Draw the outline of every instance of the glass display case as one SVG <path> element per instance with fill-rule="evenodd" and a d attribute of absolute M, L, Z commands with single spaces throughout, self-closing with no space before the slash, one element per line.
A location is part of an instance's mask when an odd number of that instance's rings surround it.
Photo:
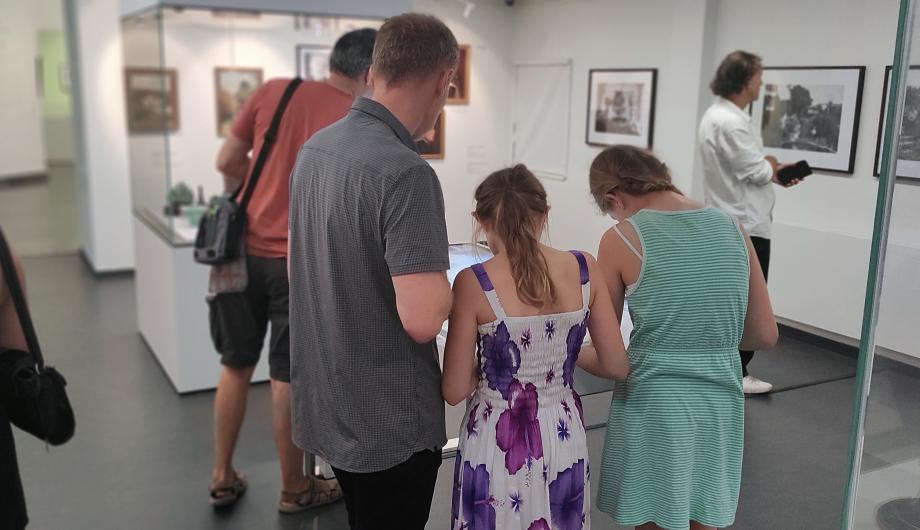
<path fill-rule="evenodd" d="M 159 5 L 124 16 L 121 21 L 124 68 L 124 100 L 112 105 L 125 104 L 132 200 L 138 330 L 178 393 L 185 393 L 215 388 L 221 367 L 212 353 L 206 300 L 209 268 L 195 263 L 192 256 L 198 221 L 211 197 L 224 192 L 223 178 L 216 168 L 216 157 L 241 106 L 260 84 L 274 77 L 290 78 L 296 75 L 318 81 L 328 75 L 328 57 L 335 42 L 342 33 L 364 27 L 379 27 L 381 20 L 260 11 L 233 11 Z M 253 381 L 268 380 L 268 369 L 264 354 L 254 373 Z"/>
<path fill-rule="evenodd" d="M 364 27 L 379 28 L 381 20 L 252 11 L 238 11 L 158 6 L 122 18 L 125 102 L 134 215 L 172 245 L 185 246 L 193 244 L 197 229 L 197 221 L 210 198 L 224 191 L 223 179 L 215 167 L 216 154 L 228 133 L 236 114 L 250 94 L 263 82 L 271 78 L 300 76 L 306 79 L 322 79 L 328 75 L 328 56 L 337 38 L 345 32 Z"/>

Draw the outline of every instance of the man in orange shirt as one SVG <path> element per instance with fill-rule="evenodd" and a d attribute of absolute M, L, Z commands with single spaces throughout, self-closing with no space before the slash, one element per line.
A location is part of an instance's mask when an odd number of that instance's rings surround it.
<path fill-rule="evenodd" d="M 223 364 L 214 404 L 215 461 L 210 491 L 210 502 L 217 507 L 233 504 L 246 487 L 246 479 L 232 467 L 232 456 L 244 416 L 251 377 L 261 351 L 267 328 L 271 323 L 269 359 L 273 408 L 273 431 L 282 471 L 282 489 L 279 511 L 293 513 L 338 500 L 342 494 L 335 480 L 322 481 L 302 473 L 303 451 L 292 444 L 291 413 L 287 259 L 288 229 L 289 177 L 300 148 L 314 133 L 345 116 L 354 99 L 367 91 L 367 72 L 371 62 L 376 30 L 364 29 L 350 32 L 337 41 L 330 57 L 330 78 L 320 82 L 305 81 L 295 91 L 280 124 L 276 142 L 270 152 L 247 209 L 246 262 L 248 280 L 245 291 L 216 294 L 210 301 L 211 337 Z M 234 122 L 231 133 L 218 154 L 217 167 L 224 177 L 226 191 L 230 192 L 247 183 L 253 162 L 250 152 L 257 155 L 289 79 L 273 79 L 261 86 L 244 105 Z"/>

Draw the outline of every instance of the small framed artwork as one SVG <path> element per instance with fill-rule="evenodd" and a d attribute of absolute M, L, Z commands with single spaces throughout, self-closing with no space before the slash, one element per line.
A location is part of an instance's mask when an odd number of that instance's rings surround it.
<path fill-rule="evenodd" d="M 905 100 L 903 112 L 899 143 L 897 165 L 895 175 L 900 178 L 920 179 L 920 66 L 911 66 L 907 74 Z M 887 124 L 887 104 L 890 87 L 891 66 L 886 67 L 880 115 L 874 167 L 874 175 L 879 176 L 881 169 L 881 155 L 883 147 L 885 128 Z"/>
<path fill-rule="evenodd" d="M 652 148 L 654 121 L 657 69 L 591 69 L 589 73 L 589 88 L 586 127 L 586 143 L 590 145 L 605 146 L 620 144 L 626 144 L 646 148 Z"/>
<path fill-rule="evenodd" d="M 243 105 L 263 81 L 263 71 L 259 68 L 217 67 L 215 71 L 216 128 L 218 136 L 227 137 L 237 114 Z"/>
<path fill-rule="evenodd" d="M 865 73 L 865 66 L 848 67 L 764 67 L 762 95 L 751 107 L 753 128 L 761 133 L 765 153 L 774 156 L 781 162 L 790 163 L 805 159 L 813 169 L 853 174 L 863 85 Z"/>
<path fill-rule="evenodd" d="M 125 68 L 125 91 L 128 128 L 129 133 L 159 133 L 178 130 L 179 126 L 179 116 L 177 71 L 173 69 L 147 68 Z"/>
<path fill-rule="evenodd" d="M 459 59 L 458 64 L 446 103 L 453 105 L 469 105 L 470 75 L 470 64 L 471 58 L 470 45 L 459 45 Z"/>
<path fill-rule="evenodd" d="M 311 81 L 320 81 L 328 78 L 330 73 L 329 66 L 329 61 L 331 53 L 331 47 L 323 45 L 311 45 L 304 44 L 296 46 L 296 53 L 297 75 L 304 80 Z"/>
<path fill-rule="evenodd" d="M 445 158 L 445 128 L 444 124 L 445 120 L 443 111 L 439 116 L 433 129 L 427 133 L 424 137 L 416 142 L 420 154 L 423 159 L 431 160 L 435 159 L 439 160 Z"/>

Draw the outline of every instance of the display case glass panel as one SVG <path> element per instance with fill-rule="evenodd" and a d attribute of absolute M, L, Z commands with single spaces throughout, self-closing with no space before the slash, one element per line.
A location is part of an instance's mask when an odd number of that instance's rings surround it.
<path fill-rule="evenodd" d="M 234 118 L 246 100 L 261 83 L 273 78 L 288 78 L 306 73 L 315 80 L 327 75 L 329 53 L 339 36 L 354 29 L 380 27 L 382 20 L 270 12 L 215 10 L 198 8 L 157 7 L 122 18 L 125 102 L 134 214 L 173 245 L 184 246 L 193 244 L 197 231 L 197 221 L 211 197 L 225 192 L 223 178 L 216 168 L 216 157 L 232 126 Z"/>
<path fill-rule="evenodd" d="M 920 302 L 920 279 L 915 266 L 920 246 L 920 190 L 909 173 L 910 164 L 918 158 L 916 154 L 920 90 L 915 73 L 920 59 L 920 18 L 916 17 L 917 0 L 902 0 L 894 64 L 885 73 L 885 87 L 879 139 L 879 192 L 864 319 L 851 450 L 851 465 L 844 515 L 846 528 L 893 530 L 920 528 L 920 409 L 916 405 L 920 399 L 920 371 L 916 358 L 920 356 L 920 344 L 916 336 L 916 315 Z"/>

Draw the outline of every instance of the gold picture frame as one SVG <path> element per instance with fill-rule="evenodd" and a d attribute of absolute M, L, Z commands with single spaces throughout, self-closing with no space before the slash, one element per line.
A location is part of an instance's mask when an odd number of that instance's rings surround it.
<path fill-rule="evenodd" d="M 447 100 L 447 104 L 454 105 L 468 105 L 470 99 L 471 45 L 459 45 L 460 51 L 458 65 L 452 84 L 454 88 L 452 88 L 453 94 L 449 94 Z"/>
<path fill-rule="evenodd" d="M 218 136 L 226 138 L 229 134 L 236 116 L 246 101 L 263 82 L 263 70 L 259 68 L 235 67 L 216 67 L 214 71 L 215 87 L 216 131 Z"/>
<path fill-rule="evenodd" d="M 434 127 L 421 139 L 416 142 L 422 158 L 428 160 L 440 160 L 445 158 L 445 119 L 443 111 L 439 116 Z"/>
<path fill-rule="evenodd" d="M 178 103 L 178 75 L 175 69 L 129 67 L 125 69 L 125 92 L 128 133 L 161 133 L 178 130 L 180 122 L 180 115 Z"/>

